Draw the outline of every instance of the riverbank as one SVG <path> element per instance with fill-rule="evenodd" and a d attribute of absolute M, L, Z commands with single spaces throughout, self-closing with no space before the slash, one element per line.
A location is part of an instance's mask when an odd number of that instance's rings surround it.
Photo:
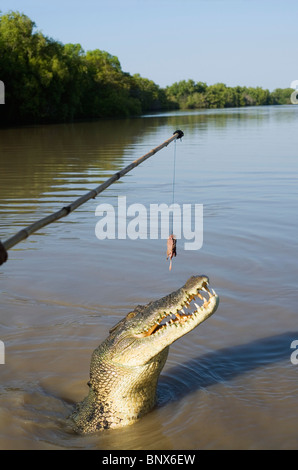
<path fill-rule="evenodd" d="M 163 88 L 150 79 L 144 78 L 137 74 L 132 75 L 122 70 L 119 58 L 99 49 L 85 52 L 79 44 L 65 44 L 45 36 L 37 30 L 34 21 L 24 14 L 17 12 L 11 12 L 0 15 L 0 46 L 1 80 L 5 87 L 5 105 L 0 107 L 0 126 L 70 122 L 102 118 L 139 116 L 144 113 L 178 109 L 218 108 L 283 104 L 290 104 L 291 89 L 278 89 L 271 92 L 260 87 L 253 88 L 244 86 L 230 87 L 222 83 L 210 85 L 192 80 L 183 80 Z"/>

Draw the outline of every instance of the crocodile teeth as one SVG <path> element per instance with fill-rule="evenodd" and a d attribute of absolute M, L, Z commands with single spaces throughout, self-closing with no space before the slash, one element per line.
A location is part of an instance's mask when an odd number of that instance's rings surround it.
<path fill-rule="evenodd" d="M 186 294 L 185 298 L 181 302 L 181 307 L 177 309 L 175 313 L 165 311 L 161 314 L 159 316 L 158 322 L 152 326 L 141 333 L 136 335 L 137 338 L 147 337 L 152 335 L 161 333 L 161 331 L 169 327 L 182 325 L 190 320 L 194 321 L 198 312 L 202 312 L 208 307 L 210 302 L 212 298 L 217 296 L 217 295 L 213 288 L 211 293 L 207 285 L 207 283 L 198 290 L 196 294 Z M 197 298 L 204 302 L 200 307 L 196 302 L 193 302 L 192 306 L 190 305 L 195 298 Z M 200 292 L 200 290 L 208 293 L 209 298 L 204 297 Z M 188 308 L 192 310 L 192 312 L 187 311 Z"/>

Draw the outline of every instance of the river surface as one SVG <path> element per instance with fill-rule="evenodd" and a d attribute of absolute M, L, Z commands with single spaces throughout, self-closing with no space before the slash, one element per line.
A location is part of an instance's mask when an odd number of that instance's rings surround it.
<path fill-rule="evenodd" d="M 0 130 L 0 239 L 5 240 L 24 227 L 70 203 L 134 160 L 169 138 L 176 129 L 183 129 L 183 140 L 172 143 L 67 217 L 43 229 L 9 250 L 9 261 L 0 267 L 0 340 L 5 344 L 5 364 L 0 364 L 0 449 L 298 449 L 298 366 L 293 341 L 298 340 L 297 263 L 298 235 L 298 106 L 284 106 L 164 113 L 132 119 L 16 128 Z M 65 421 L 75 404 L 87 394 L 91 352 L 106 338 L 109 329 L 137 304 L 143 304 L 161 297 L 180 287 L 192 274 L 207 274 L 220 299 L 218 311 L 206 322 L 173 344 L 159 382 L 157 407 L 132 426 L 118 430 L 107 430 L 91 436 L 80 436 L 70 430 Z M 100 218 L 96 213 L 97 205 L 105 203 L 117 208 L 120 196 L 125 197 L 127 206 L 137 203 L 149 211 L 150 204 L 203 204 L 203 246 L 196 250 L 186 250 L 183 236 L 177 243 L 177 253 L 171 273 L 166 258 L 166 239 L 136 238 L 98 240 L 94 232 Z M 174 160 L 176 177 L 173 196 Z"/>

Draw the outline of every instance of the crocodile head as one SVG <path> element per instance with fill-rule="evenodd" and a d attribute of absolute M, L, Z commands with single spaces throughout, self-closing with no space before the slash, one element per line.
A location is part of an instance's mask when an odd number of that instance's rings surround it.
<path fill-rule="evenodd" d="M 165 348 L 184 335 L 192 330 L 212 315 L 216 311 L 219 301 L 217 294 L 208 287 L 209 281 L 208 276 L 193 276 L 180 288 L 167 296 L 143 306 L 138 306 L 110 330 L 110 343 L 109 352 L 110 360 L 119 364 L 133 366 L 144 365 Z"/>
<path fill-rule="evenodd" d="M 93 352 L 90 369 L 89 392 L 86 398 L 78 405 L 71 417 L 77 431 L 81 433 L 94 432 L 101 429 L 114 428 L 131 424 L 155 406 L 157 382 L 161 371 L 166 361 L 170 344 L 192 330 L 208 318 L 216 311 L 219 301 L 217 294 L 209 288 L 209 280 L 207 276 L 193 276 L 181 288 L 162 298 L 143 306 L 138 306 L 111 329 L 108 338 Z"/>

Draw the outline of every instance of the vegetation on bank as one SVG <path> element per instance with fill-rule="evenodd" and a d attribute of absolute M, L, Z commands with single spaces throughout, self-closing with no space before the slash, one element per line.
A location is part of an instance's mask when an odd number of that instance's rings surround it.
<path fill-rule="evenodd" d="M 192 79 L 187 81 L 181 81 L 166 88 L 166 92 L 168 99 L 173 101 L 174 104 L 178 103 L 180 108 L 184 109 L 207 108 L 218 108 L 231 107 L 254 106 L 284 104 L 291 104 L 290 96 L 293 91 L 291 88 L 283 89 L 277 89 L 272 92 L 266 89 L 259 87 L 243 87 L 239 86 L 233 87 L 229 87 L 222 83 L 218 83 L 210 86 L 202 82 L 194 82 Z"/>
<path fill-rule="evenodd" d="M 159 110 L 183 108 L 210 108 L 290 103 L 291 89 L 278 89 L 273 92 L 260 88 L 228 87 L 224 84 L 217 84 L 209 86 L 205 83 L 191 80 L 178 82 L 164 89 L 160 87 L 151 80 L 142 77 L 138 74 L 132 75 L 123 71 L 117 57 L 99 49 L 85 52 L 79 44 L 65 44 L 47 37 L 37 30 L 34 22 L 25 15 L 18 12 L 11 12 L 0 15 L 0 78 L 5 84 L 5 105 L 0 108 L 0 124 L 56 122 L 105 117 L 126 117 Z"/>

